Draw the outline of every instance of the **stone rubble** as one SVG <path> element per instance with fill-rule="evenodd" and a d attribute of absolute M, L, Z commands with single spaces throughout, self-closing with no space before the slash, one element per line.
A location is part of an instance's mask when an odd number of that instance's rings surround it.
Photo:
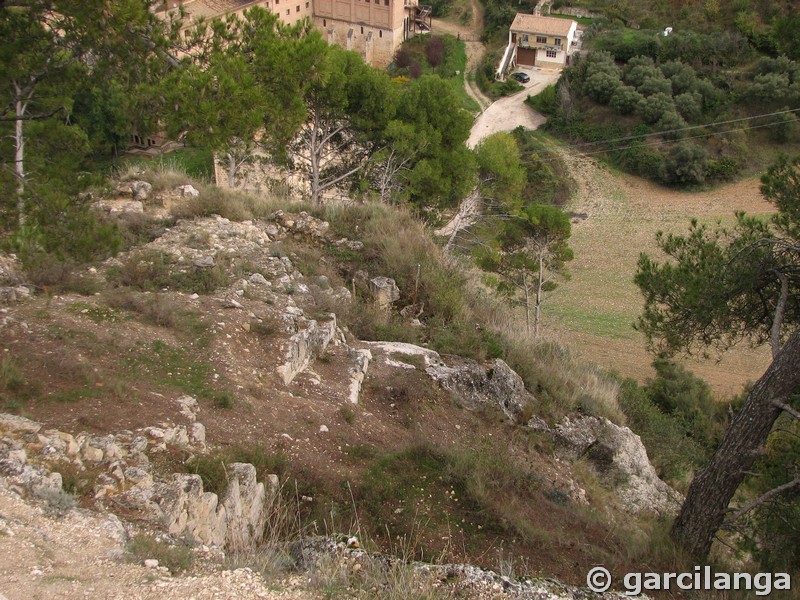
<path fill-rule="evenodd" d="M 166 480 L 156 480 L 150 469 L 149 455 L 175 448 L 196 452 L 206 452 L 204 425 L 197 421 L 197 400 L 189 396 L 182 396 L 176 400 L 183 415 L 192 422 L 190 426 L 148 427 L 141 430 L 98 436 L 81 433 L 76 436 L 52 429 L 41 432 L 43 425 L 19 416 L 0 413 L 0 475 L 7 477 L 12 489 L 21 493 L 25 491 L 55 506 L 68 505 L 72 500 L 63 490 L 62 477 L 57 470 L 61 463 L 80 470 L 91 469 L 98 471 L 92 495 L 96 499 L 111 498 L 151 521 L 162 525 L 175 537 L 242 551 L 254 548 L 261 540 L 268 515 L 279 488 L 278 476 L 270 475 L 265 482 L 258 482 L 254 465 L 240 463 L 227 465 L 228 487 L 223 497 L 204 491 L 199 475 L 176 473 Z"/>

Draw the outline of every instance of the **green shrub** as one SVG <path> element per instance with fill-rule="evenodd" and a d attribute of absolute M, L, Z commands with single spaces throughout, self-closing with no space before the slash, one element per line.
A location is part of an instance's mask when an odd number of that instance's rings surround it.
<path fill-rule="evenodd" d="M 736 177 L 740 170 L 738 161 L 731 157 L 721 157 L 718 159 L 708 161 L 707 172 L 709 179 L 717 181 L 731 181 Z"/>
<path fill-rule="evenodd" d="M 689 184 L 697 184 L 702 183 L 707 179 L 708 158 L 706 150 L 702 147 L 690 142 L 682 142 L 672 147 L 668 153 L 662 169 L 662 176 L 663 180 L 670 183 Z"/>
<path fill-rule="evenodd" d="M 536 110 L 543 114 L 548 115 L 555 113 L 557 109 L 556 100 L 556 85 L 548 85 L 536 95 L 529 95 L 526 100 L 526 103 Z"/>
<path fill-rule="evenodd" d="M 158 561 L 159 565 L 168 568 L 171 574 L 176 574 L 188 570 L 192 565 L 194 558 L 191 549 L 183 545 L 173 545 L 158 541 L 146 534 L 137 534 L 129 543 L 127 549 L 133 560 L 139 562 L 149 559 L 154 559 Z"/>

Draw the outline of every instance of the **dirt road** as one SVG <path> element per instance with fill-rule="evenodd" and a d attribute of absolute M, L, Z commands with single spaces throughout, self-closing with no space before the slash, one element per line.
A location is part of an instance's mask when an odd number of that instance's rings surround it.
<path fill-rule="evenodd" d="M 465 88 L 468 94 L 476 101 L 483 111 L 491 104 L 492 100 L 486 97 L 474 81 L 467 75 L 476 71 L 483 57 L 485 50 L 484 46 L 480 39 L 483 29 L 483 8 L 478 0 L 470 0 L 472 18 L 469 27 L 441 19 L 433 19 L 432 23 L 434 32 L 448 33 L 458 37 L 465 42 L 465 47 L 467 58 L 467 63 L 464 75 Z"/>
<path fill-rule="evenodd" d="M 467 142 L 468 147 L 473 148 L 484 138 L 501 131 L 511 131 L 520 126 L 529 129 L 536 129 L 546 121 L 545 117 L 527 105 L 525 101 L 529 95 L 535 95 L 547 86 L 556 82 L 560 76 L 561 72 L 557 70 L 546 70 L 533 67 L 519 67 L 515 70 L 527 73 L 530 77 L 530 81 L 524 85 L 525 89 L 513 95 L 499 99 L 486 109 L 476 120 L 472 127 L 470 136 Z"/>

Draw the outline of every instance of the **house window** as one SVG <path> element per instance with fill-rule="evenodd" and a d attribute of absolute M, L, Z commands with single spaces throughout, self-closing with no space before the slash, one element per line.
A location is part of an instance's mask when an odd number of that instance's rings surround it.
<path fill-rule="evenodd" d="M 560 47 L 562 46 L 562 39 L 560 38 L 555 38 L 555 46 Z"/>
<path fill-rule="evenodd" d="M 536 43 L 541 44 L 546 44 L 547 42 L 547 38 L 544 36 L 537 36 L 536 39 Z"/>
<path fill-rule="evenodd" d="M 556 58 L 557 54 L 557 51 L 548 49 L 547 51 L 546 49 L 546 57 L 549 58 Z"/>
<path fill-rule="evenodd" d="M 364 33 L 364 29 L 362 25 L 360 28 L 360 32 L 363 36 Z"/>
<path fill-rule="evenodd" d="M 529 42 L 529 38 L 528 34 L 524 34 L 523 33 L 522 38 L 523 43 L 527 44 Z"/>
<path fill-rule="evenodd" d="M 305 4 L 305 8 L 308 9 L 309 7 L 309 2 L 306 2 Z"/>
<path fill-rule="evenodd" d="M 323 27 L 326 27 L 327 26 L 326 19 L 323 19 Z"/>
<path fill-rule="evenodd" d="M 297 5 L 296 8 L 296 12 L 300 12 L 300 5 Z"/>
<path fill-rule="evenodd" d="M 290 9 L 286 9 L 286 14 L 287 16 L 290 15 Z"/>
<path fill-rule="evenodd" d="M 382 38 L 382 30 L 379 30 L 379 38 Z"/>

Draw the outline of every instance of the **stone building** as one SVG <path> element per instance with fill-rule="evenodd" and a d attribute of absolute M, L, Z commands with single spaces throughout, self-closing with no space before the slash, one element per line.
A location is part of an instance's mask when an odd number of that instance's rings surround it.
<path fill-rule="evenodd" d="M 378 67 L 385 67 L 391 62 L 395 52 L 405 39 L 417 33 L 431 31 L 431 10 L 429 6 L 420 6 L 417 0 L 165 0 L 158 10 L 166 11 L 182 6 L 187 14 L 187 24 L 201 18 L 209 19 L 234 13 L 238 13 L 255 6 L 260 6 L 277 14 L 283 23 L 292 25 L 307 17 L 321 31 L 328 42 L 358 52 L 366 62 Z"/>

